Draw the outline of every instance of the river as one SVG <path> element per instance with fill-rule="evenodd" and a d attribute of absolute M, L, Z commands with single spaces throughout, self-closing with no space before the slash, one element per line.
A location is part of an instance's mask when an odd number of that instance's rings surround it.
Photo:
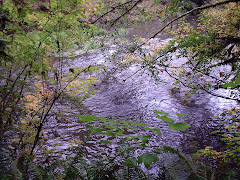
<path fill-rule="evenodd" d="M 76 109 L 72 109 L 72 113 L 69 113 L 68 122 L 59 122 L 55 116 L 51 118 L 46 127 L 49 139 L 47 143 L 51 149 L 50 145 L 57 144 L 53 149 L 57 150 L 61 149 L 63 153 L 62 156 L 65 157 L 69 155 L 65 150 L 72 146 L 77 146 L 76 139 L 83 140 L 87 133 L 84 123 L 80 123 L 78 118 L 74 115 L 82 113 L 89 114 L 100 117 L 104 117 L 112 119 L 118 119 L 129 120 L 134 122 L 139 121 L 147 124 L 153 128 L 160 128 L 162 136 L 153 135 L 149 142 L 149 146 L 159 147 L 166 146 L 170 146 L 185 153 L 190 154 L 195 152 L 200 149 L 210 146 L 217 150 L 222 149 L 222 144 L 219 139 L 210 133 L 219 127 L 221 123 L 220 119 L 213 116 L 219 115 L 224 109 L 228 109 L 237 105 L 235 101 L 228 100 L 212 96 L 204 92 L 200 91 L 195 94 L 189 99 L 188 104 L 184 103 L 184 95 L 182 91 L 171 92 L 172 84 L 173 80 L 164 73 L 160 73 L 161 81 L 157 81 L 149 75 L 147 71 L 136 73 L 141 67 L 138 64 L 134 63 L 124 68 L 120 68 L 116 66 L 116 62 L 106 60 L 113 56 L 116 50 L 117 45 L 112 45 L 109 50 L 95 52 L 79 55 L 76 59 L 69 62 L 72 68 L 79 67 L 84 67 L 87 65 L 99 65 L 103 64 L 106 68 L 101 72 L 99 81 L 93 85 L 96 93 L 83 101 L 81 105 Z M 179 122 L 188 123 L 191 127 L 184 131 L 172 130 L 168 127 L 167 123 L 157 118 L 153 110 L 156 110 L 169 113 L 172 118 Z M 95 156 L 103 151 L 113 154 L 116 152 L 117 143 L 113 143 L 107 146 L 100 146 L 97 142 L 106 138 L 104 136 L 103 139 L 96 139 L 91 141 L 86 149 L 89 157 Z M 152 40 L 155 43 L 165 44 L 170 40 L 168 36 L 160 36 Z M 54 110 L 61 111 L 67 108 L 68 104 L 58 104 Z M 129 28 L 128 38 L 132 38 L 136 29 Z M 181 118 L 175 115 L 177 113 L 184 113 L 188 115 Z M 181 62 L 185 59 L 177 59 L 176 57 L 175 62 Z M 136 34 L 141 34 L 144 32 L 139 32 Z M 65 67 L 66 72 L 69 67 Z"/>

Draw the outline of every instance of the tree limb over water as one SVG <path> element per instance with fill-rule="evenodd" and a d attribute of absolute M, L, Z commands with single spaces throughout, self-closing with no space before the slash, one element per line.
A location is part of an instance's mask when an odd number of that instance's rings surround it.
<path fill-rule="evenodd" d="M 171 24 L 176 21 L 186 16 L 187 15 L 192 13 L 193 12 L 206 9 L 211 8 L 222 5 L 227 4 L 233 2 L 240 2 L 240 0 L 226 0 L 224 1 L 219 2 L 212 4 L 210 4 L 195 8 L 189 11 L 174 19 L 167 24 L 152 36 L 149 39 L 155 38 L 156 36 Z"/>
<path fill-rule="evenodd" d="M 130 3 L 134 2 L 135 1 L 131 0 L 129 1 L 128 1 L 122 4 L 117 5 L 111 8 L 112 9 L 108 11 L 103 14 L 91 23 L 92 24 L 94 24 L 95 23 L 108 14 L 112 12 L 120 7 L 121 7 Z M 139 0 L 137 1 L 135 2 L 137 3 L 141 3 L 139 2 L 143 0 Z M 136 5 L 133 7 L 132 7 L 133 9 Z"/>

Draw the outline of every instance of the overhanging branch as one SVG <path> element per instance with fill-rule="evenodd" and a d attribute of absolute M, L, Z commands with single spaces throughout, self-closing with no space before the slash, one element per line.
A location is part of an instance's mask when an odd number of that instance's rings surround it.
<path fill-rule="evenodd" d="M 211 8 L 222 5 L 227 4 L 233 2 L 240 2 L 240 0 L 226 0 L 224 1 L 219 2 L 212 4 L 210 4 L 195 8 L 189 11 L 174 19 L 168 23 L 162 28 L 152 36 L 149 39 L 155 38 L 156 36 L 171 24 L 176 21 L 193 12 L 206 9 Z"/>
<path fill-rule="evenodd" d="M 112 27 L 116 22 L 127 14 L 135 7 L 140 3 L 143 1 L 141 0 L 139 0 L 135 2 L 132 7 L 126 10 L 126 12 L 121 15 L 111 23 L 110 27 Z"/>
<path fill-rule="evenodd" d="M 118 8 L 127 4 L 134 2 L 135 1 L 132 0 L 128 1 L 122 4 L 117 5 L 111 8 L 112 9 L 108 11 L 103 14 L 91 23 L 92 24 L 94 24 L 95 23 L 108 14 L 112 12 Z M 140 0 L 136 1 L 138 2 Z"/>

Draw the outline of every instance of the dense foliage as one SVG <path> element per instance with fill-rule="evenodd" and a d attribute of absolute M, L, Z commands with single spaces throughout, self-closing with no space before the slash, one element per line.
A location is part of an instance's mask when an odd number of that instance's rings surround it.
<path fill-rule="evenodd" d="M 239 101 L 240 95 L 240 56 L 239 52 L 240 44 L 240 8 L 238 0 L 213 1 L 206 1 L 211 5 L 205 5 L 204 1 L 186 0 L 134 0 L 124 1 L 101 0 L 97 1 L 77 0 L 40 0 L 36 1 L 20 0 L 3 0 L 0 6 L 0 20 L 1 24 L 0 41 L 0 136 L 1 140 L 0 167 L 0 179 L 154 179 L 215 179 L 238 179 L 240 143 L 239 131 L 240 115 L 239 106 L 225 111 L 220 115 L 224 125 L 215 132 L 226 145 L 224 151 L 218 151 L 208 146 L 196 153 L 197 161 L 192 157 L 187 157 L 170 147 L 148 147 L 152 136 L 161 136 L 160 129 L 150 127 L 146 124 L 118 119 L 111 120 L 106 118 L 88 115 L 80 103 L 94 93 L 94 85 L 99 79 L 100 72 L 108 71 L 104 65 L 83 63 L 78 67 L 72 67 L 71 62 L 78 55 L 109 49 L 109 44 L 119 45 L 111 59 L 120 69 L 137 62 L 142 67 L 139 71 L 149 71 L 156 80 L 162 79 L 161 74 L 166 73 L 175 80 L 171 92 L 177 91 L 184 94 L 183 103 L 187 105 L 193 94 L 202 91 L 218 97 Z M 44 128 L 48 122 L 54 119 L 58 122 L 67 120 L 74 117 L 88 129 L 81 140 L 72 139 L 77 146 L 71 146 L 67 151 L 71 153 L 65 159 L 60 157 L 64 152 L 57 152 L 46 148 L 48 138 Z M 136 37 L 130 42 L 124 37 L 125 32 L 122 28 L 131 25 L 140 26 L 157 20 L 167 24 L 149 38 Z M 117 143 L 116 153 L 111 156 L 107 153 L 99 154 L 92 159 L 87 152 L 89 142 L 97 141 L 102 137 L 106 138 L 97 143 L 107 148 L 113 141 Z M 170 129 L 183 131 L 191 126 L 184 123 L 175 122 L 168 113 L 155 110 L 156 117 L 168 124 Z M 168 44 L 162 45 L 155 44 L 150 40 L 165 30 L 172 34 L 173 38 Z M 203 156 L 217 160 L 217 168 L 207 167 L 198 163 L 199 158 Z M 197 15 L 198 24 L 194 27 L 186 20 L 188 15 Z M 67 103 L 69 108 L 64 111 L 57 108 L 62 102 Z M 176 58 L 186 58 L 176 63 Z M 180 118 L 187 114 L 175 114 Z M 134 152 L 141 150 L 140 155 Z"/>

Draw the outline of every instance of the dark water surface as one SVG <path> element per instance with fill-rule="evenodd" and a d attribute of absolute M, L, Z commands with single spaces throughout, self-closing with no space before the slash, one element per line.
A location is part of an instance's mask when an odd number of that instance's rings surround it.
<path fill-rule="evenodd" d="M 97 94 L 84 101 L 84 105 L 90 110 L 93 115 L 115 119 L 119 117 L 128 120 L 136 121 L 139 120 L 143 123 L 149 124 L 152 128 L 160 128 L 162 133 L 161 137 L 154 140 L 153 144 L 157 146 L 167 145 L 189 153 L 196 148 L 203 148 L 207 146 L 217 147 L 221 145 L 216 141 L 216 137 L 211 135 L 211 132 L 217 128 L 220 123 L 219 119 L 212 117 L 219 114 L 224 108 L 228 108 L 234 105 L 234 101 L 217 98 L 203 92 L 199 92 L 192 96 L 187 104 L 184 103 L 184 94 L 179 92 L 170 93 L 171 84 L 172 80 L 165 74 L 160 75 L 164 82 L 157 82 L 150 76 L 146 73 L 142 75 L 137 74 L 127 78 L 134 73 L 140 68 L 136 65 L 132 65 L 132 66 L 122 71 L 113 73 L 109 78 L 102 81 L 96 86 Z M 172 118 L 179 122 L 184 122 L 192 126 L 183 133 L 176 130 L 170 130 L 166 123 L 155 117 L 156 115 L 152 110 L 156 110 L 169 113 Z M 175 114 L 177 113 L 184 113 L 189 114 L 183 118 L 178 118 Z"/>
<path fill-rule="evenodd" d="M 184 103 L 184 94 L 181 92 L 170 92 L 173 80 L 164 73 L 159 75 L 162 81 L 156 81 L 149 75 L 147 71 L 142 73 L 136 73 L 140 67 L 137 63 L 121 70 L 117 68 L 113 62 L 107 61 L 106 55 L 110 56 L 114 54 L 116 45 L 104 52 L 91 53 L 87 55 L 81 55 L 69 64 L 73 67 L 83 67 L 87 65 L 96 65 L 105 64 L 107 72 L 102 73 L 99 82 L 93 85 L 97 93 L 84 101 L 83 102 L 86 113 L 93 115 L 113 119 L 117 119 L 121 118 L 125 120 L 138 121 L 148 124 L 153 128 L 160 128 L 162 136 L 153 136 L 149 143 L 151 146 L 160 147 L 164 145 L 170 146 L 186 153 L 193 153 L 198 149 L 205 148 L 205 146 L 211 146 L 216 149 L 221 149 L 221 141 L 210 133 L 220 126 L 220 119 L 213 117 L 220 114 L 223 109 L 228 109 L 236 105 L 236 102 L 212 96 L 204 92 L 199 92 L 193 95 L 187 104 Z M 86 130 L 84 124 L 78 122 L 78 118 L 72 115 L 72 123 L 58 122 L 56 127 L 56 118 L 49 123 L 48 129 L 54 128 L 52 139 L 48 141 L 49 144 L 57 141 L 62 142 L 57 147 L 64 150 L 77 143 L 68 143 L 72 139 L 83 139 L 86 135 Z M 176 119 L 176 122 L 183 122 L 187 123 L 192 127 L 183 132 L 175 130 L 171 130 L 165 122 L 157 118 L 153 110 L 163 111 L 169 113 L 171 118 Z M 110 154 L 115 152 L 116 143 L 111 144 L 107 150 L 97 144 L 93 139 L 90 146 L 86 148 L 89 154 L 97 154 L 105 150 Z M 154 43 L 167 43 L 170 39 L 161 40 L 160 36 L 152 41 Z M 175 113 L 185 113 L 188 115 L 181 118 L 177 117 Z M 182 62 L 186 59 L 179 59 L 175 58 L 176 64 Z M 59 111 L 66 108 L 67 105 L 58 106 Z M 75 109 L 72 114 L 79 114 L 79 110 Z M 130 35 L 134 33 L 130 31 Z M 104 137 L 100 140 L 105 140 Z"/>

